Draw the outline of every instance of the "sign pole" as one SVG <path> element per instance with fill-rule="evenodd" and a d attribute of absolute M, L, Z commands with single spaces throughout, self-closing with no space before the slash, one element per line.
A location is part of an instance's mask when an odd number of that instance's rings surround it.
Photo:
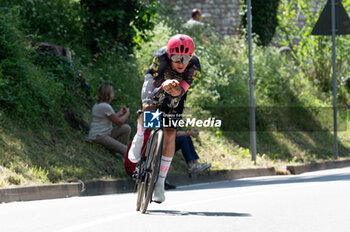
<path fill-rule="evenodd" d="M 345 9 L 340 0 L 327 0 L 326 6 L 324 8 L 312 31 L 312 35 L 332 35 L 332 61 L 333 71 L 332 75 L 333 107 L 334 136 L 334 155 L 335 159 L 338 159 L 338 148 L 337 125 L 337 81 L 336 58 L 336 35 L 345 35 L 350 34 L 350 19 Z"/>
<path fill-rule="evenodd" d="M 251 152 L 252 160 L 256 166 L 256 132 L 255 111 L 255 107 L 254 88 L 253 69 L 252 48 L 252 25 L 251 4 L 251 0 L 247 0 L 248 10 L 248 36 L 249 56 L 249 81 L 250 103 L 250 108 L 249 106 L 250 112 L 250 148 Z"/>
<path fill-rule="evenodd" d="M 338 159 L 338 148 L 337 127 L 337 85 L 336 64 L 336 29 L 335 8 L 335 0 L 332 0 L 331 5 L 331 12 L 332 42 L 332 55 L 333 75 L 333 107 L 334 127 L 334 151 L 335 159 Z"/>

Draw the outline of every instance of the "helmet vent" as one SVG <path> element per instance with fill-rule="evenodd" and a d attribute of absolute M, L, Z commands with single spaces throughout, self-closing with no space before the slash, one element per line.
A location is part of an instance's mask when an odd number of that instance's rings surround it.
<path fill-rule="evenodd" d="M 179 48 L 177 47 L 175 49 L 177 54 L 178 52 L 179 54 Z"/>
<path fill-rule="evenodd" d="M 185 54 L 187 54 L 189 50 L 189 48 L 186 48 L 185 50 Z"/>
<path fill-rule="evenodd" d="M 179 46 L 181 47 L 181 53 L 185 52 L 184 51 L 184 45 Z"/>

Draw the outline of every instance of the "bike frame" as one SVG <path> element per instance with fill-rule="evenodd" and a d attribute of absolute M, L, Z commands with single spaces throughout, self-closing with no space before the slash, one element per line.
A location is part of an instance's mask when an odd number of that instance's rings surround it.
<path fill-rule="evenodd" d="M 163 146 L 164 136 L 162 127 L 157 129 L 153 130 L 150 137 L 148 141 L 146 153 L 145 157 L 143 157 L 139 164 L 139 174 L 136 181 L 137 187 L 138 196 L 137 201 L 137 206 L 136 210 L 139 212 L 140 208 L 142 213 L 145 213 L 147 209 L 149 203 L 152 202 L 152 198 L 154 187 L 158 177 L 160 165 L 160 161 L 163 150 Z"/>

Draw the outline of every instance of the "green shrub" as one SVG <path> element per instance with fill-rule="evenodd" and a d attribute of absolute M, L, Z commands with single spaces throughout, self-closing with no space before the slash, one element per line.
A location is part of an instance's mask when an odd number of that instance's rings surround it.
<path fill-rule="evenodd" d="M 156 16 L 156 12 L 157 6 L 156 1 L 124 0 L 115 1 L 113 0 L 81 0 L 81 5 L 86 8 L 88 21 L 84 22 L 85 32 L 85 36 L 91 49 L 95 52 L 108 49 L 112 47 L 118 47 L 125 46 L 130 50 L 135 45 L 135 42 L 147 36 L 141 32 L 150 29 L 154 26 L 153 20 Z M 137 40 L 134 40 L 137 30 L 140 32 Z"/>
<path fill-rule="evenodd" d="M 82 40 L 83 32 L 83 21 L 86 21 L 83 14 L 82 8 L 78 2 L 70 0 L 52 0 L 48 1 L 44 0 L 3 0 L 0 6 L 16 7 L 20 10 L 21 26 L 25 29 L 26 33 L 34 39 L 54 43 L 65 46 Z"/>
<path fill-rule="evenodd" d="M 36 107 L 37 101 L 41 102 L 43 98 L 39 95 L 40 91 L 37 91 L 35 85 L 31 80 L 34 78 L 29 74 L 32 70 L 30 65 L 26 59 L 24 58 L 26 54 L 25 43 L 23 39 L 23 36 L 17 28 L 19 27 L 18 15 L 18 11 L 14 10 L 8 10 L 0 8 L 1 12 L 0 17 L 0 68 L 1 72 L 0 85 L 0 100 L 1 104 L 7 111 L 18 112 L 21 114 L 29 113 L 38 114 L 42 113 L 40 109 Z"/>
<path fill-rule="evenodd" d="M 38 119 L 44 119 L 57 124 L 63 123 L 63 112 L 68 109 L 78 105 L 89 95 L 82 87 L 76 74 L 73 70 L 68 61 L 56 56 L 47 54 L 37 54 L 35 50 L 27 47 L 21 28 L 19 13 L 17 9 L 12 10 L 1 8 L 0 23 L 0 31 L 1 35 L 0 40 L 0 101 L 3 110 L 8 112 L 15 116 L 20 117 L 25 121 L 38 121 Z M 40 123 L 32 123 L 38 126 Z M 77 97 L 80 97 L 78 104 Z"/>
<path fill-rule="evenodd" d="M 281 46 L 289 46 L 292 50 L 292 54 L 300 80 L 305 77 L 312 82 L 316 93 L 320 98 L 324 105 L 331 106 L 332 84 L 332 65 L 331 61 L 332 54 L 331 47 L 332 45 L 330 36 L 312 36 L 311 32 L 317 21 L 324 6 L 320 3 L 317 13 L 312 12 L 314 1 L 282 0 L 278 12 L 279 25 L 277 29 L 275 42 Z M 350 44 L 349 36 L 337 36 L 336 40 L 337 50 L 337 70 L 338 80 L 337 85 L 339 92 L 338 99 L 340 105 L 347 105 L 350 100 L 350 89 L 346 84 L 348 79 L 350 67 L 350 55 L 348 51 Z M 350 1 L 346 0 L 342 2 L 348 13 L 350 10 Z M 299 18 L 301 14 L 305 17 L 304 24 L 299 24 Z"/>
<path fill-rule="evenodd" d="M 112 104 L 116 111 L 123 105 L 128 105 L 133 112 L 137 110 L 140 106 L 140 94 L 144 73 L 139 71 L 139 65 L 135 56 L 135 55 L 124 50 L 122 53 L 121 51 L 109 54 L 104 54 L 95 60 L 97 62 L 92 63 L 82 71 L 86 74 L 86 78 L 91 88 L 91 95 L 96 101 L 97 92 L 100 85 L 105 82 L 108 82 L 113 84 L 115 91 L 115 99 Z M 131 117 L 136 117 L 136 114 L 131 114 Z"/>
<path fill-rule="evenodd" d="M 83 103 L 91 102 L 90 91 L 89 87 L 83 80 L 79 75 L 77 71 L 73 69 L 72 64 L 68 61 L 66 57 L 62 57 L 55 55 L 49 51 L 45 52 L 38 53 L 32 51 L 29 57 L 32 61 L 35 66 L 41 69 L 42 74 L 43 72 L 43 77 L 41 81 L 47 82 L 50 86 L 50 88 L 46 94 L 52 98 L 57 106 L 64 112 L 72 108 L 76 108 Z"/>

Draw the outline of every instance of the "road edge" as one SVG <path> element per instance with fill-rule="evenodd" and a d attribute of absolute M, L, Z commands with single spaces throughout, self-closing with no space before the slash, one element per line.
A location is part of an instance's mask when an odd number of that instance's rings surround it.
<path fill-rule="evenodd" d="M 106 194 L 127 193 L 134 192 L 134 181 L 130 178 L 123 178 L 125 179 L 109 180 L 99 180 L 83 182 L 58 184 L 38 185 L 19 187 L 0 188 L 0 203 L 4 203 L 20 201 L 26 201 L 52 199 L 73 197 L 102 195 Z M 223 170 L 209 171 L 199 174 L 189 174 L 185 173 L 181 174 L 169 174 L 168 177 L 169 182 L 175 185 L 180 186 L 194 184 L 237 179 L 252 177 L 277 175 L 275 168 L 271 167 L 266 168 L 253 168 L 229 170 Z M 296 164 L 287 166 L 287 170 L 294 175 L 312 171 L 317 171 L 326 169 L 339 168 L 350 166 L 350 158 L 341 160 L 320 162 L 305 164 Z"/>
<path fill-rule="evenodd" d="M 0 188 L 0 202 L 4 203 L 20 201 L 26 201 L 39 200 L 63 198 L 73 197 L 102 195 L 106 194 L 127 193 L 134 192 L 135 183 L 131 178 L 123 178 L 125 179 L 109 180 L 99 180 L 83 182 L 59 184 L 39 185 L 16 187 Z M 199 174 L 169 174 L 168 176 L 169 182 L 175 185 L 180 186 L 201 183 L 206 183 L 225 180 L 229 180 L 243 178 L 261 176 L 267 176 L 276 175 L 276 170 L 272 167 L 268 168 L 254 168 L 231 170 L 225 170 L 209 171 Z"/>
<path fill-rule="evenodd" d="M 287 165 L 287 169 L 291 174 L 296 175 L 307 172 L 317 171 L 329 169 L 340 168 L 346 167 L 350 166 L 350 158 L 343 158 L 345 159 L 330 161 L 319 162 L 304 164 L 299 164 Z"/>

